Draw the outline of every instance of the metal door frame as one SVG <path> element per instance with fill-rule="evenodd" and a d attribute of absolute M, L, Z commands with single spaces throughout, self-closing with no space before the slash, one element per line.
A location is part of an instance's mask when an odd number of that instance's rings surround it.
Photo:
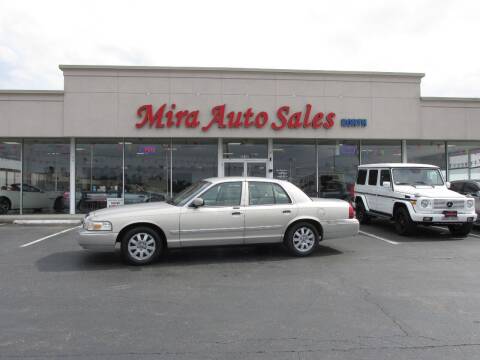
<path fill-rule="evenodd" d="M 268 159 L 252 159 L 238 158 L 236 159 L 222 159 L 221 164 L 222 174 L 223 172 L 222 176 L 225 176 L 225 164 L 228 163 L 242 163 L 243 165 L 243 176 L 245 177 L 247 173 L 248 163 L 261 163 L 265 165 L 265 177 L 268 177 Z"/>

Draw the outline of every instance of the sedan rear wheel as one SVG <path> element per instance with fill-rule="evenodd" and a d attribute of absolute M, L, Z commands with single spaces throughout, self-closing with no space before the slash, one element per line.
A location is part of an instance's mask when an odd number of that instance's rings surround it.
<path fill-rule="evenodd" d="M 148 227 L 138 227 L 127 231 L 123 237 L 121 244 L 121 249 L 124 260 L 133 265 L 144 265 L 153 262 L 161 253 L 163 246 L 159 236 L 156 231 Z"/>
<path fill-rule="evenodd" d="M 320 237 L 316 228 L 312 224 L 303 222 L 293 225 L 287 232 L 285 241 L 286 245 L 292 254 L 296 256 L 306 256 L 312 253 L 316 248 L 318 244 Z"/>

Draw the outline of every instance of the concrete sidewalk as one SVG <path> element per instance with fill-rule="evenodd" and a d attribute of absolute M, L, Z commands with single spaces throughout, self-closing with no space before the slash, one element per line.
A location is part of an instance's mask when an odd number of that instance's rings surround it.
<path fill-rule="evenodd" d="M 25 215 L 14 214 L 10 215 L 0 215 L 0 223 L 28 224 L 32 224 L 36 225 L 43 224 L 47 225 L 58 224 L 80 224 L 82 219 L 84 218 L 85 214 L 77 214 L 73 215 L 69 214 L 31 214 Z"/>

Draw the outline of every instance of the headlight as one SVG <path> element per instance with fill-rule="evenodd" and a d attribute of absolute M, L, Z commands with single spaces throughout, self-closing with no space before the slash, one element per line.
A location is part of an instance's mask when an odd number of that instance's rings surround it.
<path fill-rule="evenodd" d="M 427 208 L 430 204 L 430 200 L 424 199 L 421 202 L 421 207 L 423 208 Z"/>
<path fill-rule="evenodd" d="M 467 204 L 467 208 L 472 208 L 474 205 L 474 200 L 472 199 L 468 199 L 466 203 Z"/>
<path fill-rule="evenodd" d="M 84 225 L 83 227 L 88 231 L 111 231 L 112 229 L 112 225 L 110 222 L 106 221 L 97 221 L 85 220 Z"/>

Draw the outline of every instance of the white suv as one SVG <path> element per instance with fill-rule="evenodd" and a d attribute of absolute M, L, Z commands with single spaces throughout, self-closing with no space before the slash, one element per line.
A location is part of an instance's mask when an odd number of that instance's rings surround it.
<path fill-rule="evenodd" d="M 473 223 L 476 219 L 475 204 L 474 199 L 470 198 L 449 190 L 449 183 L 445 182 L 437 166 L 420 164 L 392 163 L 363 165 L 358 167 L 358 173 L 355 188 L 355 202 L 357 218 L 362 225 L 368 223 L 372 217 L 382 217 L 394 220 L 397 232 L 402 235 L 408 235 L 414 232 L 417 224 L 447 226 L 452 234 L 456 236 L 465 236 L 471 231 Z"/>

